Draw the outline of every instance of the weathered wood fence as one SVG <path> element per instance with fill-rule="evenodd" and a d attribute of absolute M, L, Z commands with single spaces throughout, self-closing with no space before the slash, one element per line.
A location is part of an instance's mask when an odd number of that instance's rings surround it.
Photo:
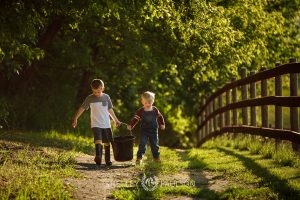
<path fill-rule="evenodd" d="M 267 70 L 264 68 L 259 72 L 251 71 L 248 77 L 245 67 L 241 72 L 241 79 L 232 81 L 211 95 L 203 104 L 198 115 L 198 128 L 196 132 L 198 139 L 198 146 L 210 139 L 224 133 L 244 133 L 282 140 L 287 140 L 293 142 L 293 147 L 296 151 L 300 143 L 299 122 L 298 106 L 300 108 L 300 98 L 298 95 L 298 73 L 300 73 L 300 63 L 297 63 L 295 58 L 291 58 L 290 63 L 281 65 L 277 62 L 275 68 Z M 289 75 L 290 96 L 282 96 L 282 75 Z M 290 111 L 289 113 L 290 119 L 290 128 L 283 129 L 283 107 L 288 107 Z M 275 105 L 275 113 L 270 113 L 275 116 L 275 128 L 269 126 L 269 105 Z M 275 96 L 268 95 L 268 81 L 275 77 L 275 84 L 271 85 L 275 88 Z M 257 98 L 257 86 L 260 82 L 260 94 Z M 241 120 L 238 120 L 238 109 L 241 109 Z M 239 91 L 241 95 L 239 102 L 237 96 Z M 258 116 L 262 121 L 258 127 Z M 257 107 L 260 107 L 261 112 L 257 112 Z M 248 93 L 250 91 L 250 97 Z"/>

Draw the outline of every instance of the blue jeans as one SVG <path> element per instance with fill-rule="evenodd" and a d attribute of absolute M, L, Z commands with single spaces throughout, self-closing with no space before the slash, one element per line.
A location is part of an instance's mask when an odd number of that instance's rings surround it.
<path fill-rule="evenodd" d="M 158 135 L 159 134 L 154 132 L 150 133 L 146 132 L 141 132 L 140 139 L 139 147 L 138 150 L 137 154 L 137 158 L 140 159 L 142 158 L 146 151 L 146 147 L 148 140 L 149 139 L 151 150 L 154 159 L 155 158 L 159 158 L 159 154 L 160 156 L 158 141 L 159 143 Z"/>

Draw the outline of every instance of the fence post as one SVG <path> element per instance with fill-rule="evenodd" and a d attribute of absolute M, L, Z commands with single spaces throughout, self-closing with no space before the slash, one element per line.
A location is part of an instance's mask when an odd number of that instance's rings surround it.
<path fill-rule="evenodd" d="M 203 104 L 204 110 L 203 108 L 202 117 L 202 121 L 205 121 L 207 114 L 206 108 L 204 107 L 206 103 L 206 99 L 205 98 L 202 102 Z M 202 128 L 202 137 L 203 139 L 206 135 L 206 131 L 207 131 L 206 127 L 206 123 Z"/>
<path fill-rule="evenodd" d="M 219 128 L 221 129 L 223 126 L 224 120 L 223 113 L 220 113 L 219 116 Z M 222 100 L 223 102 L 222 94 L 220 94 L 219 97 L 218 101 L 219 105 L 218 104 L 219 108 L 219 109 L 223 107 L 223 103 Z"/>
<path fill-rule="evenodd" d="M 269 127 L 268 112 L 268 106 L 266 105 L 262 106 L 261 105 L 262 123 L 262 127 L 266 127 L 267 128 Z M 265 97 L 268 96 L 267 81 L 267 79 L 265 79 L 261 81 L 261 97 Z M 265 71 L 266 69 L 267 68 L 263 67 L 262 66 L 261 71 Z"/>
<path fill-rule="evenodd" d="M 205 136 L 205 128 L 203 125 L 201 132 L 201 141 Z M 205 109 L 204 109 L 201 114 L 201 118 L 202 122 L 201 120 L 202 123 L 205 119 Z M 205 99 L 203 99 L 202 102 L 202 107 L 206 106 L 205 105 Z"/>
<path fill-rule="evenodd" d="M 205 125 L 205 135 L 206 137 L 209 133 L 209 121 L 207 121 L 207 123 Z M 209 115 L 209 105 L 208 103 L 205 109 L 205 118 L 206 120 Z"/>
<path fill-rule="evenodd" d="M 252 106 L 251 109 L 251 120 L 250 125 L 252 126 L 256 126 L 256 106 Z M 251 99 L 255 99 L 256 97 L 256 83 L 254 82 L 253 81 L 250 85 L 250 97 Z M 251 71 L 250 73 L 250 77 L 251 76 L 255 74 L 255 71 Z"/>
<path fill-rule="evenodd" d="M 199 129 L 198 134 L 198 142 L 197 140 L 198 144 L 202 139 L 202 129 L 203 128 Z"/>
<path fill-rule="evenodd" d="M 212 118 L 208 120 L 209 124 L 209 135 L 213 130 L 213 119 Z M 213 104 L 212 100 L 208 105 L 209 113 L 210 116 L 212 113 L 212 102 Z"/>
<path fill-rule="evenodd" d="M 282 129 L 283 127 L 283 118 L 282 107 L 276 105 L 275 108 L 275 128 L 278 129 Z M 280 75 L 275 77 L 275 96 L 282 96 L 282 76 Z M 277 150 L 278 145 L 280 141 L 281 140 L 276 139 L 275 142 L 276 148 Z M 275 67 L 277 67 L 281 65 L 280 62 L 277 62 L 275 65 Z"/>
<path fill-rule="evenodd" d="M 199 138 L 198 142 L 200 142 L 203 138 L 203 127 L 199 130 L 198 134 L 198 138 Z M 203 112 L 201 112 L 198 118 L 198 125 L 202 125 L 201 124 L 204 118 L 203 117 Z M 204 105 L 204 101 L 202 98 L 201 103 L 201 107 L 202 109 Z"/>
<path fill-rule="evenodd" d="M 275 106 L 275 128 L 278 129 L 282 129 L 283 127 L 283 122 L 282 107 L 280 106 Z M 276 76 L 275 79 L 275 96 L 282 96 L 282 79 L 281 74 L 280 76 Z M 281 65 L 280 64 L 278 61 L 275 66 L 277 67 Z"/>
<path fill-rule="evenodd" d="M 230 125 L 230 111 L 226 111 L 225 114 L 225 125 L 228 126 Z M 230 103 L 230 90 L 227 90 L 226 93 L 226 105 L 229 105 Z"/>
<path fill-rule="evenodd" d="M 203 110 L 200 114 L 198 119 L 199 125 L 201 124 L 204 119 L 203 116 L 205 110 Z M 205 100 L 203 99 L 201 99 L 200 104 L 200 109 L 203 109 L 205 104 Z"/>
<path fill-rule="evenodd" d="M 298 112 L 298 108 L 296 107 L 290 107 L 290 114 L 291 130 L 294 131 L 299 132 L 299 127 Z M 291 73 L 290 76 L 290 96 L 298 96 L 298 74 L 294 73 Z M 299 151 L 300 147 L 299 143 L 292 143 L 293 150 L 295 151 Z M 296 59 L 294 58 L 290 58 L 290 63 L 292 63 L 296 62 Z"/>
<path fill-rule="evenodd" d="M 213 128 L 215 132 L 217 129 L 217 119 L 216 114 L 213 118 Z M 216 111 L 216 98 L 214 98 L 213 101 L 213 112 Z"/>
<path fill-rule="evenodd" d="M 237 109 L 233 109 L 232 112 L 232 123 L 233 125 L 237 125 L 238 123 L 237 113 Z M 235 86 L 232 90 L 232 103 L 236 103 L 237 101 L 237 89 Z M 237 79 L 233 78 L 232 81 L 233 82 Z"/>
<path fill-rule="evenodd" d="M 242 110 L 242 115 L 243 125 L 248 125 L 248 109 L 247 107 L 243 107 Z M 242 85 L 241 90 L 242 96 L 242 100 L 247 100 L 247 85 Z M 247 71 L 245 67 L 243 67 L 241 71 L 241 77 L 242 79 L 246 78 L 246 75 Z"/>

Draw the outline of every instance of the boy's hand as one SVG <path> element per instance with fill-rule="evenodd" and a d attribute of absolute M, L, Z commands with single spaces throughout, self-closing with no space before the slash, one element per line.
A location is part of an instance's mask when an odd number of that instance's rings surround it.
<path fill-rule="evenodd" d="M 131 131 L 132 129 L 131 125 L 129 125 L 128 124 L 127 129 Z"/>
<path fill-rule="evenodd" d="M 118 120 L 116 120 L 115 123 L 116 127 L 119 127 L 122 123 Z"/>
<path fill-rule="evenodd" d="M 163 130 L 165 129 L 165 125 L 161 125 L 160 127 L 162 131 Z"/>
<path fill-rule="evenodd" d="M 74 119 L 72 121 L 72 126 L 74 129 L 77 125 L 77 121 L 78 120 Z"/>

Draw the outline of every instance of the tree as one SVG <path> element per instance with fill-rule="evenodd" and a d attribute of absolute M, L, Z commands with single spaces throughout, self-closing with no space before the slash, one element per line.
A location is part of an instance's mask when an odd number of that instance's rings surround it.
<path fill-rule="evenodd" d="M 5 95 L 6 109 L 10 115 L 5 117 L 15 127 L 46 129 L 68 129 L 68 121 L 75 110 L 74 105 L 78 106 L 89 92 L 90 79 L 101 77 L 106 84 L 106 90 L 112 97 L 117 114 L 126 122 L 140 104 L 138 95 L 145 90 L 153 90 L 157 95 L 156 105 L 160 107 L 167 120 L 170 132 L 178 136 L 179 142 L 189 144 L 185 132 L 192 132 L 195 127 L 194 116 L 198 111 L 201 99 L 206 98 L 215 90 L 233 77 L 237 77 L 240 67 L 245 66 L 249 69 L 257 69 L 263 65 L 269 65 L 279 58 L 291 56 L 297 50 L 299 11 L 298 1 L 290 1 L 286 6 L 280 1 L 225 0 L 195 1 L 148 0 L 106 1 L 99 0 L 85 1 L 56 1 L 26 2 L 19 0 L 1 3 L 0 32 L 0 54 L 1 62 L 0 89 Z M 18 91 L 18 83 L 29 82 L 26 85 L 22 84 L 23 95 Z M 86 119 L 85 128 L 89 126 Z M 284 46 L 288 42 L 289 46 Z"/>

